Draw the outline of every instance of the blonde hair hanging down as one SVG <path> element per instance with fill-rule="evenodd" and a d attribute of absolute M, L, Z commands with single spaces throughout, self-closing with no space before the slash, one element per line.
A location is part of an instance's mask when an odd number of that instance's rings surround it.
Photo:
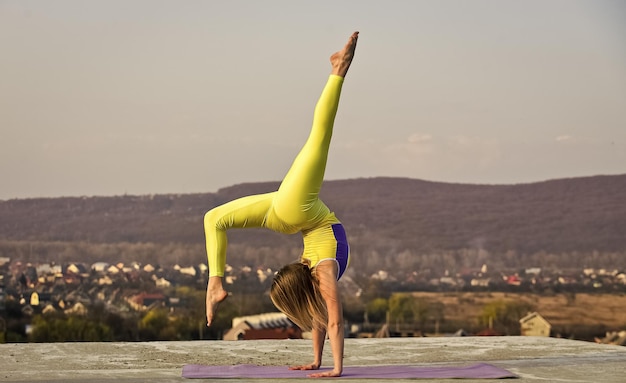
<path fill-rule="evenodd" d="M 275 306 L 304 331 L 312 331 L 314 328 L 319 329 L 326 329 L 328 319 L 327 309 L 319 289 L 319 285 L 310 267 L 310 262 L 303 260 L 302 262 L 294 263 L 284 266 L 275 276 L 271 287 L 270 294 L 271 299 Z"/>

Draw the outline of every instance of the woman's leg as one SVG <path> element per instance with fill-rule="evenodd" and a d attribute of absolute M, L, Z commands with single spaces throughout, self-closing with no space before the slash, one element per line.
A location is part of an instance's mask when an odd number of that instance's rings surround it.
<path fill-rule="evenodd" d="M 280 186 L 274 202 L 274 211 L 281 220 L 290 225 L 299 225 L 314 218 L 319 213 L 315 209 L 324 176 L 335 117 L 339 101 L 343 78 L 338 76 L 330 76 L 315 109 L 313 124 L 311 132 L 305 144 L 295 159 Z"/>
<path fill-rule="evenodd" d="M 224 276 L 226 261 L 226 255 L 227 241 L 226 230 L 233 228 L 247 228 L 262 227 L 264 220 L 271 205 L 274 193 L 266 193 L 268 194 L 254 195 L 240 198 L 214 208 L 205 214 L 204 219 L 204 224 L 206 247 L 210 277 L 217 276 Z"/>
<path fill-rule="evenodd" d="M 281 184 L 274 201 L 274 211 L 286 224 L 297 225 L 311 221 L 315 221 L 318 216 L 325 213 L 322 209 L 326 209 L 318 198 L 324 176 L 333 129 L 334 121 L 338 107 L 342 85 L 353 57 L 359 33 L 355 31 L 344 48 L 331 56 L 332 71 L 327 83 L 316 105 L 311 132 L 304 146 L 299 153 Z"/>
<path fill-rule="evenodd" d="M 273 193 L 256 195 L 241 198 L 216 207 L 204 215 L 204 224 L 209 272 L 209 279 L 207 287 L 206 304 L 207 326 L 211 325 L 218 306 L 228 295 L 223 286 L 223 278 L 225 269 L 227 241 L 226 230 L 231 228 L 260 227 L 272 202 Z"/>

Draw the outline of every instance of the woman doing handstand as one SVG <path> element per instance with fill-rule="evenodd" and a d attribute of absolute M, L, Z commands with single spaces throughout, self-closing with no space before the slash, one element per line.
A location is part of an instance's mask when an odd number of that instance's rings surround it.
<path fill-rule="evenodd" d="M 359 32 L 354 32 L 344 47 L 330 57 L 332 71 L 315 108 L 312 128 L 306 143 L 297 156 L 277 191 L 238 199 L 212 209 L 204 217 L 209 273 L 206 301 L 206 311 L 208 326 L 212 322 L 219 303 L 228 297 L 222 283 L 226 263 L 227 229 L 234 228 L 263 227 L 280 233 L 291 234 L 302 232 L 304 249 L 301 262 L 285 266 L 276 275 L 272 284 L 270 295 L 274 305 L 302 329 L 312 331 L 314 359 L 311 364 L 291 367 L 291 369 L 316 370 L 321 366 L 323 345 L 327 334 L 330 340 L 334 362 L 334 370 L 322 373 L 313 373 L 310 377 L 333 377 L 342 375 L 344 342 L 343 315 L 337 282 L 347 268 L 350 256 L 345 231 L 339 220 L 318 197 L 322 185 L 333 128 L 343 82 L 353 59 Z"/>

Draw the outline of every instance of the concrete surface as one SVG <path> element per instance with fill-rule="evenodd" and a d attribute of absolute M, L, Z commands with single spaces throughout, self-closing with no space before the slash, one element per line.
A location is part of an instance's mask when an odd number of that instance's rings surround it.
<path fill-rule="evenodd" d="M 108 343 L 0 344 L 0 381 L 15 382 L 158 382 L 200 382 L 209 380 L 188 380 L 181 377 L 181 369 L 184 364 L 238 364 L 285 365 L 311 362 L 311 343 L 306 340 L 200 341 L 176 342 Z M 385 365 L 394 364 L 462 366 L 480 362 L 489 363 L 511 371 L 521 377 L 514 382 L 598 382 L 609 383 L 626 382 L 626 347 L 552 338 L 518 337 L 443 337 L 431 338 L 345 339 L 345 365 Z M 332 361 L 327 343 L 324 358 L 326 366 Z M 350 379 L 350 382 L 370 382 L 374 380 Z M 435 382 L 459 382 L 459 380 L 439 379 Z M 462 382 L 484 382 L 489 380 L 464 380 Z M 243 382 L 243 380 L 229 378 L 228 382 Z M 274 381 L 269 379 L 259 379 L 254 382 Z M 394 382 L 416 381 L 399 379 Z M 281 382 L 295 379 L 280 379 Z"/>

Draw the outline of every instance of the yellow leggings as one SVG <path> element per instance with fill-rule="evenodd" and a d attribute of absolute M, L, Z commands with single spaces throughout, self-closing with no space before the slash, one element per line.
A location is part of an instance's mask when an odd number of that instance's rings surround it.
<path fill-rule="evenodd" d="M 224 276 L 227 242 L 226 230 L 233 228 L 262 227 L 285 234 L 326 232 L 329 230 L 315 230 L 318 228 L 339 222 L 328 208 L 319 198 L 319 194 L 324 176 L 335 117 L 337 110 L 344 77 L 330 75 L 325 87 L 316 105 L 311 132 L 305 144 L 297 156 L 277 191 L 269 193 L 240 198 L 215 208 L 205 214 L 204 223 L 209 271 L 209 276 Z M 305 255 L 308 241 L 305 240 Z M 335 250 L 331 249 L 327 253 L 331 253 Z"/>

